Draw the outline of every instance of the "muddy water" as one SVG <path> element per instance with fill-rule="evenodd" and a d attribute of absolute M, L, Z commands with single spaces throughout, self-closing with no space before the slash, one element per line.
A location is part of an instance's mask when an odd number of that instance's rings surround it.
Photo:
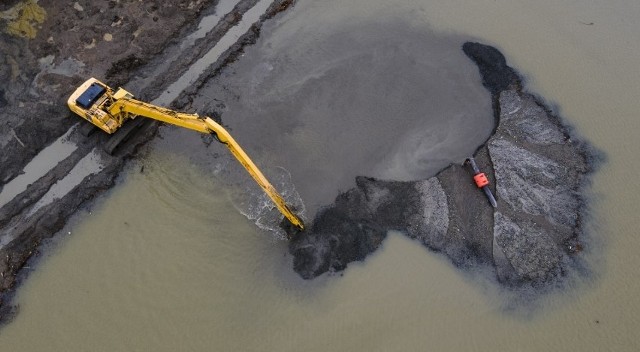
<path fill-rule="evenodd" d="M 389 18 L 373 23 L 369 20 L 358 20 L 327 28 L 323 20 L 306 24 L 296 31 L 289 25 L 276 27 L 271 36 L 246 50 L 246 59 L 234 67 L 234 74 L 224 77 L 224 87 L 214 80 L 202 88 L 193 103 L 194 107 L 204 106 L 214 97 L 225 102 L 223 120 L 247 149 L 257 151 L 257 157 L 264 158 L 267 165 L 279 165 L 287 170 L 305 205 L 308 217 L 312 219 L 318 208 L 332 203 L 338 193 L 355 186 L 355 177 L 361 175 L 393 180 L 415 180 L 428 178 L 452 162 L 460 163 L 488 138 L 494 126 L 490 95 L 481 85 L 478 69 L 460 50 L 461 45 L 471 38 L 467 36 L 439 34 L 424 28 L 417 28 L 397 18 Z"/>
<path fill-rule="evenodd" d="M 640 30 L 640 5 L 635 1 L 582 2 L 472 1 L 449 3 L 418 1 L 301 1 L 275 25 L 263 28 L 263 40 L 284 27 L 294 32 L 306 27 L 333 29 L 348 21 L 380 22 L 391 17 L 408 22 L 416 28 L 475 36 L 502 49 L 513 66 L 527 75 L 529 88 L 545 96 L 582 133 L 608 154 L 608 160 L 594 180 L 594 216 L 590 223 L 593 233 L 586 250 L 594 272 L 570 290 L 548 296 L 532 311 L 504 310 L 505 294 L 482 280 L 472 279 L 451 267 L 446 260 L 399 235 L 391 235 L 380 251 L 363 263 L 351 266 L 343 276 L 324 277 L 305 283 L 291 272 L 284 243 L 267 237 L 235 209 L 236 187 L 227 187 L 225 158 L 216 156 L 215 144 L 205 150 L 206 158 L 186 158 L 187 150 L 203 148 L 198 137 L 186 137 L 179 147 L 168 148 L 174 134 L 164 132 L 166 140 L 158 142 L 140 163 L 132 166 L 121 185 L 67 227 L 67 234 L 31 275 L 19 293 L 20 313 L 15 321 L 0 331 L 2 351 L 63 350 L 390 350 L 570 350 L 578 351 L 639 350 L 636 333 L 640 325 L 638 269 L 637 208 L 640 141 L 634 136 L 640 128 L 638 92 L 640 45 L 635 36 Z M 252 149 L 258 160 L 267 160 L 268 153 Z M 251 133 L 236 125 L 233 133 Z"/>

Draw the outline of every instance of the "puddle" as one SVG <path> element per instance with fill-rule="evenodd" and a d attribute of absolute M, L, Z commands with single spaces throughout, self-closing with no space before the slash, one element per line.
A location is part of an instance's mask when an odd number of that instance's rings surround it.
<path fill-rule="evenodd" d="M 42 177 L 60 162 L 72 154 L 77 148 L 76 144 L 68 140 L 70 135 L 74 132 L 78 125 L 77 124 L 70 129 L 53 143 L 45 148 L 28 163 L 23 170 L 22 174 L 16 177 L 5 185 L 0 192 L 0 207 L 4 206 L 16 196 L 26 190 L 28 186 Z"/>
<path fill-rule="evenodd" d="M 83 69 L 86 65 L 84 63 L 73 58 L 69 58 L 62 60 L 59 64 L 55 65 L 54 64 L 55 57 L 53 55 L 49 55 L 38 60 L 42 71 L 38 74 L 34 80 L 38 81 L 37 80 L 39 76 L 45 73 L 50 73 L 62 75 L 69 77 L 73 76 Z"/>
<path fill-rule="evenodd" d="M 175 82 L 170 85 L 153 103 L 159 105 L 169 105 L 172 101 L 176 99 L 181 92 L 195 82 L 210 66 L 244 34 L 248 31 L 252 24 L 256 22 L 266 11 L 273 1 L 270 0 L 261 0 L 244 14 L 241 21 L 228 31 L 218 42 L 213 48 L 197 61 Z"/>
<path fill-rule="evenodd" d="M 206 16 L 201 20 L 196 30 L 185 38 L 180 45 L 181 50 L 193 45 L 197 39 L 205 37 L 207 33 L 217 25 L 221 18 L 232 11 L 234 7 L 238 4 L 240 0 L 220 0 L 216 6 L 214 14 Z"/>
<path fill-rule="evenodd" d="M 218 21 L 232 10 L 240 0 L 221 0 L 216 6 L 214 14 L 204 17 L 200 22 L 197 29 L 186 37 L 180 44 L 165 48 L 162 59 L 154 65 L 152 69 L 144 70 L 148 72 L 133 78 L 126 86 L 133 92 L 139 92 L 149 85 L 157 77 L 162 75 L 166 72 L 170 71 L 170 67 L 178 60 L 180 60 L 184 52 L 193 46 L 196 40 L 203 37 L 217 25 Z M 160 102 L 156 101 L 157 105 Z"/>
<path fill-rule="evenodd" d="M 101 158 L 94 149 L 79 161 L 65 177 L 55 183 L 49 190 L 33 207 L 29 212 L 28 216 L 32 215 L 41 208 L 51 203 L 55 200 L 61 198 L 82 182 L 85 178 L 102 170 Z"/>

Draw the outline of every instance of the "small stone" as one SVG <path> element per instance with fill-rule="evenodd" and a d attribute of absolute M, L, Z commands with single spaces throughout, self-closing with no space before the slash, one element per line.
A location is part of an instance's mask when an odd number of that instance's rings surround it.
<path fill-rule="evenodd" d="M 75 2 L 73 8 L 78 11 L 80 12 L 84 10 L 82 6 L 77 2 Z"/>
<path fill-rule="evenodd" d="M 108 42 L 112 41 L 113 39 L 113 38 L 112 34 L 108 33 L 106 33 L 105 35 L 104 33 L 103 39 Z"/>
<path fill-rule="evenodd" d="M 91 49 L 95 47 L 96 46 L 96 42 L 95 38 L 93 39 L 92 39 L 91 43 L 84 46 L 85 49 Z"/>

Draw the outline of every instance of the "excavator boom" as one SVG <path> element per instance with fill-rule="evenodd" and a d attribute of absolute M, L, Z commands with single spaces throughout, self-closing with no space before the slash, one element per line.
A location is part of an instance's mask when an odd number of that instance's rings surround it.
<path fill-rule="evenodd" d="M 208 134 L 214 134 L 219 141 L 224 144 L 275 204 L 278 209 L 291 224 L 300 231 L 304 230 L 304 225 L 301 219 L 292 212 L 282 197 L 267 179 L 226 129 L 209 117 L 201 117 L 196 114 L 187 114 L 160 107 L 134 99 L 132 94 L 121 88 L 115 92 L 103 83 L 92 77 L 82 85 L 69 97 L 68 104 L 71 110 L 109 134 L 116 132 L 127 120 L 135 118 L 139 116 L 153 119 Z"/>

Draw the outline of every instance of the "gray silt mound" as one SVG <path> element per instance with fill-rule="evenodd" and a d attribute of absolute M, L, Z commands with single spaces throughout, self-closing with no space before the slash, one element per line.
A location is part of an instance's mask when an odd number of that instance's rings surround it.
<path fill-rule="evenodd" d="M 414 182 L 385 181 L 364 177 L 357 177 L 356 187 L 339 195 L 333 204 L 318 213 L 310 229 L 297 235 L 289 246 L 294 258 L 294 270 L 307 280 L 329 271 L 343 271 L 350 262 L 362 260 L 378 248 L 389 230 L 398 230 L 419 241 L 432 250 L 443 253 L 458 267 L 486 266 L 492 268 L 500 282 L 511 287 L 527 284 L 543 287 L 564 277 L 573 267 L 581 247 L 580 236 L 584 230 L 581 221 L 587 211 L 584 192 L 593 171 L 597 153 L 584 141 L 571 134 L 567 126 L 534 96 L 522 90 L 521 80 L 516 72 L 506 64 L 504 56 L 495 48 L 477 43 L 465 43 L 462 50 L 478 65 L 484 85 L 491 93 L 497 126 L 493 134 L 474 155 L 482 171 L 486 173 L 499 205 L 492 209 L 483 193 L 474 184 L 470 169 L 461 165 L 451 165 L 432 178 Z"/>

